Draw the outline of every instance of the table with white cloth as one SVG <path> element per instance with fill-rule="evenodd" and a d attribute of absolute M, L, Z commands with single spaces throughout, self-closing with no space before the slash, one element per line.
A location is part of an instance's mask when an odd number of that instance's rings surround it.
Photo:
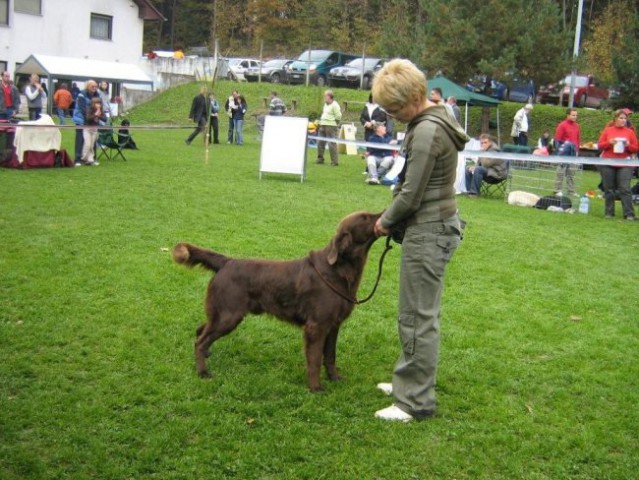
<path fill-rule="evenodd" d="M 42 114 L 38 120 L 32 121 L 24 121 L 17 124 L 15 133 L 14 144 L 19 163 L 24 162 L 24 153 L 28 151 L 42 152 L 55 151 L 59 151 L 61 147 L 61 132 L 51 117 L 46 114 Z M 53 128 L 45 128 L 50 125 Z"/>

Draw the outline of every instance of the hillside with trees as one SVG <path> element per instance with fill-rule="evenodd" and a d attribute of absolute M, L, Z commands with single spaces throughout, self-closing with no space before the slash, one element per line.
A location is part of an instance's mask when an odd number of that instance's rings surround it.
<path fill-rule="evenodd" d="M 477 74 L 499 79 L 511 74 L 533 79 L 537 85 L 555 81 L 571 70 L 578 2 L 573 0 L 423 0 L 324 0 L 320 2 L 302 0 L 152 0 L 168 20 L 161 24 L 149 24 L 145 32 L 145 49 L 170 49 L 206 46 L 212 51 L 213 40 L 217 38 L 222 55 L 257 55 L 262 44 L 264 57 L 295 56 L 308 47 L 337 49 L 367 55 L 409 58 L 431 75 L 441 72 L 462 84 Z M 635 0 L 585 0 L 582 18 L 581 51 L 576 66 L 579 71 L 592 74 L 620 90 L 619 103 L 637 108 L 639 95 L 639 8 Z"/>

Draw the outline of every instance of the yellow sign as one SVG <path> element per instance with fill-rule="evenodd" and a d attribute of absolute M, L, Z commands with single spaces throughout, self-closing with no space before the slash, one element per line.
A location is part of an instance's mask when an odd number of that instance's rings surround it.
<path fill-rule="evenodd" d="M 357 127 L 353 124 L 343 124 L 341 126 L 338 138 L 341 139 L 354 141 L 356 140 L 355 135 L 356 137 Z M 350 144 L 343 144 L 339 143 L 338 146 L 338 153 L 345 153 L 349 155 L 357 155 L 357 146 Z"/>

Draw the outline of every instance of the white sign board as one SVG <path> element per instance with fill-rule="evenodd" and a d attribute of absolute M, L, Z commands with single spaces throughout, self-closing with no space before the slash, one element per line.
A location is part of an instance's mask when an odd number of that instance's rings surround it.
<path fill-rule="evenodd" d="M 308 118 L 298 117 L 272 116 L 267 115 L 265 120 L 261 152 L 259 177 L 261 178 L 263 172 L 297 174 L 301 175 L 301 182 L 304 178 L 306 159 Z"/>

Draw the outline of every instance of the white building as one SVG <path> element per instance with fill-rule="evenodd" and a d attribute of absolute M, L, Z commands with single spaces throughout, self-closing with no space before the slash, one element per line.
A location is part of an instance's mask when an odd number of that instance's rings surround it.
<path fill-rule="evenodd" d="M 138 64 L 142 55 L 144 24 L 145 20 L 165 20 L 161 14 L 149 0 L 0 0 L 0 70 L 7 70 L 12 74 L 19 65 L 32 54 L 38 54 L 126 63 Z"/>

